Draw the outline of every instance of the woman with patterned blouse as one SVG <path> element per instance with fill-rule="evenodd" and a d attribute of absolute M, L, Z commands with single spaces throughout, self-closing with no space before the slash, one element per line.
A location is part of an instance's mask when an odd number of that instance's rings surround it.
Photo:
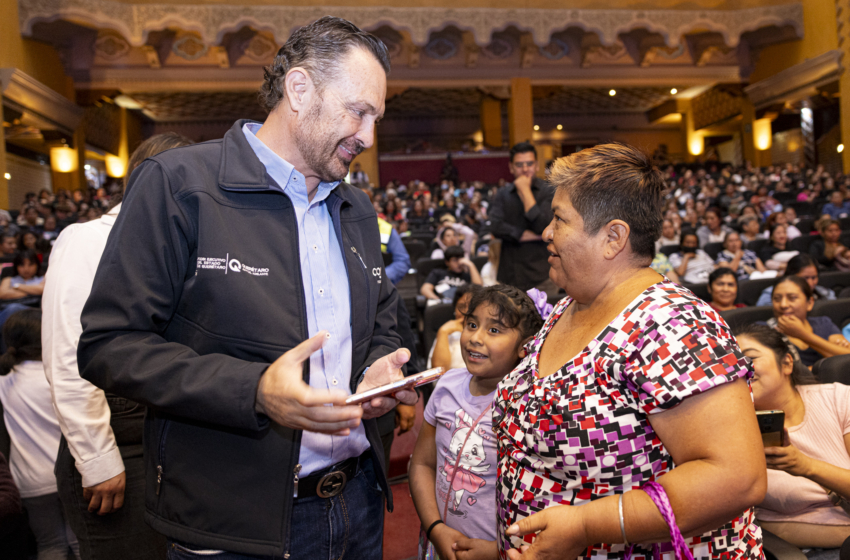
<path fill-rule="evenodd" d="M 497 497 L 501 557 L 513 559 L 585 558 L 591 560 L 623 558 L 626 542 L 637 543 L 631 558 L 650 559 L 650 543 L 659 542 L 665 559 L 672 558 L 669 529 L 655 504 L 640 486 L 655 480 L 667 491 L 678 525 L 696 559 L 755 560 L 762 557 L 762 537 L 751 507 L 764 499 L 766 484 L 765 460 L 748 383 L 753 371 L 717 312 L 689 291 L 665 279 L 649 268 L 661 224 L 662 177 L 641 152 L 623 144 L 606 144 L 582 151 L 555 162 L 549 181 L 557 188 L 553 203 L 554 218 L 543 234 L 550 253 L 550 278 L 570 295 L 558 303 L 542 329 L 527 347 L 528 355 L 499 385 L 494 404 L 494 431 L 498 441 L 499 477 Z M 622 493 L 622 518 L 617 503 Z"/>

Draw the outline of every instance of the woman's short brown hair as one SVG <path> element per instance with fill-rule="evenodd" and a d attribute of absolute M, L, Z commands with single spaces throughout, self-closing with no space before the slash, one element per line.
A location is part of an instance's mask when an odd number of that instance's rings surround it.
<path fill-rule="evenodd" d="M 647 156 L 632 146 L 620 143 L 609 143 L 595 146 L 557 160 L 551 169 L 550 182 L 568 195 L 573 206 L 583 219 L 585 232 L 593 236 L 609 222 L 616 219 L 626 222 L 630 228 L 629 240 L 635 255 L 651 260 L 655 254 L 655 241 L 660 237 L 662 222 L 662 194 L 666 187 L 661 173 L 655 169 Z"/>

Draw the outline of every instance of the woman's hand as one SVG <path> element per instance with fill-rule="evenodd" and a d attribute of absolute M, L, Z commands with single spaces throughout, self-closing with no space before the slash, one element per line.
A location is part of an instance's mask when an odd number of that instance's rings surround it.
<path fill-rule="evenodd" d="M 782 333 L 788 336 L 802 340 L 809 332 L 802 321 L 798 317 L 789 315 L 783 315 L 777 319 L 777 329 Z"/>
<path fill-rule="evenodd" d="M 444 522 L 434 527 L 431 532 L 431 540 L 441 560 L 456 560 L 457 558 L 453 547 L 455 543 L 462 539 L 468 538 L 462 533 L 449 527 Z"/>
<path fill-rule="evenodd" d="M 499 556 L 498 547 L 496 541 L 489 541 L 480 539 L 462 538 L 455 543 L 454 549 L 457 560 L 498 560 Z"/>
<path fill-rule="evenodd" d="M 781 470 L 795 476 L 808 477 L 810 472 L 813 459 L 803 453 L 790 443 L 787 447 L 771 447 L 765 448 L 765 452 L 767 468 L 777 470 Z M 787 431 L 786 433 L 786 442 L 787 440 Z"/>
<path fill-rule="evenodd" d="M 587 547 L 586 534 L 583 520 L 578 508 L 573 506 L 556 506 L 544 510 L 521 520 L 508 528 L 506 535 L 511 536 L 521 536 L 533 533 L 537 533 L 532 545 L 522 547 L 522 551 L 512 549 L 507 551 L 509 560 L 552 560 L 566 558 L 577 558 Z"/>

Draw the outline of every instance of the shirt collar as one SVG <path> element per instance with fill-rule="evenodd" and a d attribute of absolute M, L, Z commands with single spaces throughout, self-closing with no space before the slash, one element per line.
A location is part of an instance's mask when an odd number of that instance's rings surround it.
<path fill-rule="evenodd" d="M 313 200 L 308 202 L 306 188 L 306 181 L 304 175 L 295 169 L 293 165 L 278 155 L 255 136 L 262 126 L 259 122 L 246 122 L 242 129 L 246 139 L 260 161 L 264 166 L 267 173 L 273 182 L 272 187 L 277 188 L 284 192 L 292 199 L 297 199 L 310 205 L 316 204 L 322 201 L 339 185 L 340 181 L 330 182 L 321 181 Z"/>

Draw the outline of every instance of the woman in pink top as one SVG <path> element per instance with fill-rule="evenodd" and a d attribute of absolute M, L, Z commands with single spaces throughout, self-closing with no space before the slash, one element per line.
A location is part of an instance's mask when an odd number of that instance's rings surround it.
<path fill-rule="evenodd" d="M 850 515 L 839 504 L 850 495 L 850 386 L 839 384 L 818 384 L 805 367 L 793 360 L 791 350 L 780 333 L 764 325 L 751 325 L 737 332 L 737 340 L 744 354 L 752 360 L 755 374 L 752 385 L 756 410 L 784 410 L 786 447 L 765 448 L 768 470 L 768 486 L 766 498 L 755 512 L 762 527 L 801 548 L 838 548 L 850 535 Z"/>

